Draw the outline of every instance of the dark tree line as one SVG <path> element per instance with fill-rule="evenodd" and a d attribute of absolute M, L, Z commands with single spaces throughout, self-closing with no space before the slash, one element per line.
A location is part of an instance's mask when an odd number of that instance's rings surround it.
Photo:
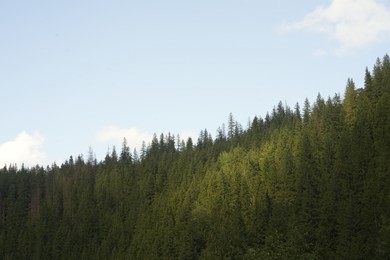
<path fill-rule="evenodd" d="M 372 71 L 366 70 L 364 88 L 357 90 L 352 79 L 348 80 L 343 99 L 338 95 L 324 99 L 319 95 L 312 105 L 307 99 L 301 109 L 298 103 L 293 109 L 280 102 L 265 118 L 255 117 L 245 130 L 230 114 L 227 125 L 219 128 L 215 140 L 205 128 L 197 140 L 183 140 L 170 134 L 154 137 L 150 145 L 144 145 L 140 152 L 131 153 L 125 139 L 118 155 L 115 149 L 101 162 L 96 162 L 91 149 L 86 162 L 81 155 L 75 159 L 71 157 L 61 166 L 22 168 L 6 166 L 0 170 L 0 259 L 7 259 L 237 259 L 385 259 L 390 256 L 390 59 L 386 54 L 383 59 L 378 59 Z"/>

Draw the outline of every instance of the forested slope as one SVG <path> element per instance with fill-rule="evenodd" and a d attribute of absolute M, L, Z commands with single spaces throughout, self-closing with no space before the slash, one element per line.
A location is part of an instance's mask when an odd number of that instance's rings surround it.
<path fill-rule="evenodd" d="M 224 258 L 241 259 L 385 259 L 390 256 L 390 59 L 386 54 L 383 59 L 378 59 L 372 71 L 366 70 L 364 89 L 356 89 L 352 80 L 348 80 L 343 99 L 338 95 L 324 100 L 320 95 L 312 104 L 306 99 L 302 109 L 297 105 L 292 109 L 280 103 L 264 118 L 256 117 L 245 130 L 230 115 L 226 133 L 222 126 L 214 140 L 207 130 L 202 131 L 198 140 L 181 140 L 169 134 L 154 138 L 149 146 L 143 148 L 138 155 L 131 152 L 125 141 L 118 154 L 115 150 L 99 163 L 90 156 L 85 160 L 80 156 L 59 166 L 29 168 L 10 166 L 0 169 L 0 259 L 220 259 Z"/>

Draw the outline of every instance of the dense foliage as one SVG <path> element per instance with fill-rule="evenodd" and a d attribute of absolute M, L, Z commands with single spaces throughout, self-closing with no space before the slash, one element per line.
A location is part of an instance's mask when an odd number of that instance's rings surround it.
<path fill-rule="evenodd" d="M 338 94 L 326 100 L 319 95 L 313 105 L 306 99 L 302 112 L 298 104 L 292 109 L 280 103 L 264 119 L 256 117 L 245 130 L 230 115 L 226 131 L 223 125 L 214 140 L 207 130 L 202 131 L 196 143 L 190 139 L 183 141 L 172 135 L 155 136 L 148 147 L 144 146 L 139 154 L 130 152 L 125 140 L 119 154 L 114 150 L 101 162 L 96 162 L 91 153 L 85 161 L 81 155 L 75 159 L 71 157 L 62 166 L 19 168 L 11 165 L 0 170 L 0 259 L 219 259 L 223 258 L 242 259 L 383 259 L 390 256 L 390 60 L 387 54 L 382 60 L 378 59 L 372 72 L 366 71 L 364 89 L 356 89 L 352 80 L 348 80 L 343 100 Z"/>

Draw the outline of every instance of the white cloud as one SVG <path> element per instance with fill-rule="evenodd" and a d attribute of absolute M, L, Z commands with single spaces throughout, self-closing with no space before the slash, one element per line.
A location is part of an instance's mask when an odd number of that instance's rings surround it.
<path fill-rule="evenodd" d="M 46 156 L 40 149 L 44 141 L 44 137 L 37 132 L 31 135 L 25 132 L 20 132 L 14 140 L 10 141 L 0 144 L 0 166 L 2 166 L 16 163 L 19 167 L 23 164 L 27 166 L 43 165 L 46 160 Z"/>
<path fill-rule="evenodd" d="M 135 148 L 140 149 L 144 140 L 147 146 L 152 140 L 153 134 L 139 129 L 134 127 L 132 128 L 122 128 L 115 126 L 110 126 L 102 128 L 96 135 L 97 142 L 115 142 L 115 144 L 122 144 L 124 138 L 126 138 L 128 145 L 131 149 Z M 196 135 L 190 131 L 185 131 L 179 134 L 181 140 L 187 140 L 190 135 L 193 139 Z M 160 138 L 159 134 L 157 137 Z M 176 133 L 175 136 L 176 139 Z"/>
<path fill-rule="evenodd" d="M 123 142 L 123 138 L 127 139 L 128 146 L 132 148 L 137 148 L 141 147 L 143 140 L 147 143 L 151 141 L 154 135 L 136 128 L 132 128 L 126 129 L 120 128 L 116 126 L 108 126 L 99 131 L 96 135 L 97 140 L 100 142 L 107 142 L 112 141 L 118 144 Z"/>
<path fill-rule="evenodd" d="M 283 30 L 306 30 L 312 32 L 325 33 L 340 44 L 339 51 L 343 52 L 350 51 L 366 47 L 390 36 L 390 10 L 375 0 L 332 0 L 329 6 L 318 6 L 315 10 L 308 14 L 300 21 L 290 25 L 284 26 Z"/>
<path fill-rule="evenodd" d="M 199 136 L 200 135 L 192 131 L 183 131 L 183 132 L 179 134 L 181 140 L 187 141 L 190 136 L 195 144 L 196 143 Z"/>

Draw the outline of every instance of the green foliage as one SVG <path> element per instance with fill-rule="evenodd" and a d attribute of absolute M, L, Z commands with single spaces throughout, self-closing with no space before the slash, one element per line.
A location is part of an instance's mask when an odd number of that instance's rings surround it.
<path fill-rule="evenodd" d="M 378 59 L 371 73 L 366 69 L 364 89 L 356 89 L 352 79 L 348 80 L 343 100 L 337 95 L 325 101 L 319 94 L 313 105 L 306 98 L 302 112 L 298 103 L 293 110 L 281 102 L 265 118 L 255 117 L 245 131 L 230 113 L 226 128 L 222 125 L 214 140 L 206 129 L 202 130 L 196 143 L 191 139 L 183 140 L 170 134 L 155 136 L 149 146 L 143 145 L 139 157 L 136 151 L 131 154 L 125 138 L 119 156 L 114 147 L 102 162 L 97 162 L 90 148 L 86 163 L 81 155 L 75 160 L 71 157 L 62 166 L 19 168 L 13 165 L 0 169 L 0 259 L 7 259 L 387 259 L 390 252 L 390 62 L 387 54 L 382 60 Z"/>

